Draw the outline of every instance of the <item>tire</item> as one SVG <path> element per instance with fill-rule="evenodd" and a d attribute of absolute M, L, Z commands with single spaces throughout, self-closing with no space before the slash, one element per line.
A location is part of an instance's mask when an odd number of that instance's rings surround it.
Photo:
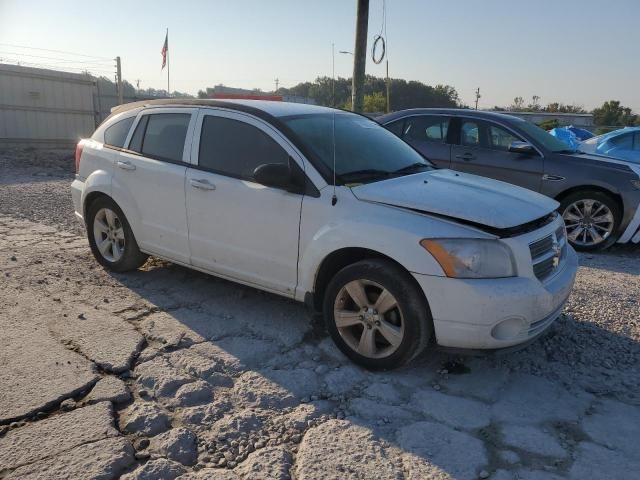
<path fill-rule="evenodd" d="M 605 249 L 614 244 L 619 235 L 619 229 L 622 217 L 622 212 L 617 202 L 608 194 L 594 190 L 581 190 L 568 195 L 561 200 L 559 211 L 563 217 L 567 226 L 567 235 L 570 243 L 576 250 L 585 251 L 592 251 Z M 586 205 L 591 214 L 584 215 Z M 600 222 L 594 222 L 593 219 L 600 219 Z M 598 214 L 591 218 L 592 213 Z M 581 221 L 577 218 L 583 215 Z M 596 237 L 592 232 L 598 233 Z M 572 234 L 577 233 L 577 238 Z M 592 207 L 588 207 L 590 203 Z"/>
<path fill-rule="evenodd" d="M 120 207 L 110 197 L 102 196 L 92 202 L 87 210 L 86 226 L 88 239 L 91 250 L 97 261 L 106 269 L 116 272 L 123 272 L 135 270 L 146 262 L 148 255 L 141 252 L 128 222 Z M 108 231 L 99 231 L 104 229 L 102 225 L 113 228 Z M 104 244 L 105 239 L 109 245 Z M 100 223 L 95 223 L 97 218 Z M 95 238 L 98 234 L 101 238 Z"/>
<path fill-rule="evenodd" d="M 361 260 L 342 269 L 332 278 L 327 287 L 323 303 L 323 314 L 327 330 L 340 350 L 355 363 L 372 370 L 385 370 L 397 368 L 409 362 L 423 351 L 433 334 L 433 322 L 427 302 L 422 291 L 413 278 L 402 268 L 389 260 L 379 259 Z M 339 327 L 336 321 L 336 310 L 342 314 Z M 385 290 L 385 301 L 376 304 Z M 358 304 L 353 298 L 359 297 Z M 356 294 L 352 296 L 347 289 Z M 366 303 L 366 307 L 360 307 Z"/>

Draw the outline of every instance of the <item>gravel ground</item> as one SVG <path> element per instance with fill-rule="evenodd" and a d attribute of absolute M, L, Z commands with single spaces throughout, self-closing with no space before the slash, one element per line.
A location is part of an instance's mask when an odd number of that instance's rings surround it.
<path fill-rule="evenodd" d="M 0 275 L 4 279 L 0 305 L 0 365 L 0 450 L 0 478 L 73 478 L 209 478 L 213 479 L 296 478 L 628 478 L 629 471 L 638 471 L 640 424 L 628 420 L 640 416 L 640 250 L 636 247 L 617 247 L 606 253 L 580 255 L 581 268 L 565 313 L 543 337 L 520 351 L 469 359 L 431 352 L 409 367 L 396 372 L 372 374 L 353 366 L 337 351 L 301 305 L 153 259 L 135 274 L 111 275 L 97 267 L 88 250 L 82 227 L 74 217 L 68 187 L 73 175 L 73 152 L 0 151 Z"/>
<path fill-rule="evenodd" d="M 83 235 L 83 227 L 76 219 L 70 196 L 69 184 L 73 181 L 75 171 L 73 151 L 63 150 L 44 151 L 35 149 L 9 149 L 0 147 L 0 213 L 10 214 L 20 218 L 25 218 L 68 231 Z"/>

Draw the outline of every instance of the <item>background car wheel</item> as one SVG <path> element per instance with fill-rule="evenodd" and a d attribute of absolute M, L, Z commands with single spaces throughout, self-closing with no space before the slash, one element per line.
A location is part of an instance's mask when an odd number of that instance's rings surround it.
<path fill-rule="evenodd" d="M 573 193 L 564 198 L 561 203 L 560 209 L 566 225 L 568 239 L 572 246 L 578 250 L 587 251 L 602 249 L 609 247 L 616 241 L 622 214 L 617 203 L 610 195 L 597 191 L 586 190 Z"/>
<path fill-rule="evenodd" d="M 423 293 L 413 278 L 399 266 L 388 260 L 372 259 L 358 262 L 348 266 L 339 271 L 330 282 L 326 290 L 323 306 L 324 318 L 328 331 L 341 351 L 356 363 L 370 369 L 393 369 L 408 362 L 419 354 L 427 344 L 432 335 L 433 328 L 431 314 Z"/>
<path fill-rule="evenodd" d="M 132 231 L 122 211 L 114 201 L 107 197 L 100 197 L 89 205 L 86 222 L 88 239 L 93 255 L 100 264 L 109 269 L 118 272 L 123 272 L 137 269 L 146 262 L 148 256 L 140 251 Z"/>

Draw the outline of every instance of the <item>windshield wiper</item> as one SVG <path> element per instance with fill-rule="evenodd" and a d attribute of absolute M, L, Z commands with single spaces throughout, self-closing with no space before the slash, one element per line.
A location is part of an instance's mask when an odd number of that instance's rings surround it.
<path fill-rule="evenodd" d="M 564 149 L 560 150 L 556 150 L 552 151 L 555 153 L 566 154 L 583 153 L 576 150 L 567 149 Z"/>
<path fill-rule="evenodd" d="M 375 169 L 363 169 L 345 173 L 338 175 L 343 182 L 347 182 L 359 180 L 363 180 L 389 177 L 394 173 L 385 170 Z"/>
<path fill-rule="evenodd" d="M 391 173 L 397 174 L 410 173 L 411 173 L 419 171 L 425 169 L 429 169 L 431 168 L 428 164 L 420 162 L 417 162 L 401 168 Z"/>

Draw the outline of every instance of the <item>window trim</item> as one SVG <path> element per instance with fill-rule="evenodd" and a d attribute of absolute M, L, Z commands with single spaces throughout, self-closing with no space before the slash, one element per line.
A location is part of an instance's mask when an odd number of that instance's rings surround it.
<path fill-rule="evenodd" d="M 307 186 L 305 195 L 310 195 L 316 197 L 320 197 L 318 184 L 322 178 L 311 164 L 284 135 L 270 124 L 255 116 L 244 112 L 217 107 L 204 107 L 199 109 L 192 140 L 189 168 L 243 181 L 256 183 L 251 179 L 199 165 L 200 140 L 205 116 L 214 116 L 242 122 L 254 127 L 263 132 L 284 150 L 304 175 Z"/>

